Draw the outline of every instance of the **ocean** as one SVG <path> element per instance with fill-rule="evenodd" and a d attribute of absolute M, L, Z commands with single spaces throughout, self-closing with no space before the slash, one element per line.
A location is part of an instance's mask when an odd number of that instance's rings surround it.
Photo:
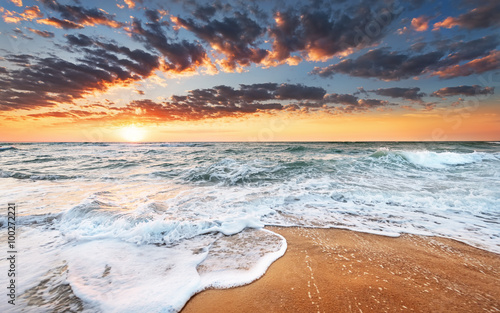
<path fill-rule="evenodd" d="M 8 268 L 8 203 L 16 204 L 15 266 L 16 312 L 178 312 L 194 293 L 210 287 L 227 288 L 250 283 L 264 274 L 269 265 L 286 252 L 287 243 L 283 237 L 263 228 L 267 225 L 338 228 L 396 237 L 404 233 L 451 238 L 485 250 L 500 253 L 500 142 L 433 142 L 411 143 L 377 142 L 315 143 L 4 143 L 0 145 L 0 202 L 4 212 L 0 219 L 0 242 L 4 247 L 0 262 L 0 285 L 4 288 L 9 285 Z M 0 312 L 14 312 L 5 295 L 0 304 Z"/>

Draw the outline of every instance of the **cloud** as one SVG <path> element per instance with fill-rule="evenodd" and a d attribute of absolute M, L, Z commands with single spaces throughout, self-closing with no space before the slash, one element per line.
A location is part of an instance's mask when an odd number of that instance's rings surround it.
<path fill-rule="evenodd" d="M 500 25 L 500 2 L 493 0 L 483 1 L 485 5 L 474 9 L 457 17 L 448 17 L 444 20 L 440 22 L 434 23 L 434 30 L 438 30 L 440 28 L 452 28 L 457 26 L 461 28 L 465 28 L 470 30 L 475 29 L 488 28 L 494 26 Z"/>
<path fill-rule="evenodd" d="M 141 3 L 142 3 L 142 0 L 124 0 L 124 2 L 128 7 L 128 8 L 132 9 L 135 8 L 136 4 L 136 2 Z"/>
<path fill-rule="evenodd" d="M 168 121 L 190 121 L 230 117 L 242 117 L 247 115 L 263 113 L 272 114 L 281 111 L 304 113 L 315 112 L 346 114 L 369 111 L 395 105 L 385 100 L 373 99 L 361 99 L 353 95 L 332 93 L 328 95 L 323 88 L 298 84 L 260 83 L 256 84 L 242 84 L 237 88 L 220 84 L 211 88 L 189 90 L 186 95 L 173 95 L 168 99 L 160 102 L 149 99 L 131 101 L 125 106 L 117 107 L 110 103 L 106 105 L 100 104 L 85 106 L 89 111 L 74 110 L 66 111 L 55 110 L 27 115 L 33 118 L 57 117 L 64 118 L 76 118 L 88 120 L 104 119 L 109 122 L 123 120 L 156 123 Z M 20 90 L 15 94 L 0 94 L 0 109 L 4 110 L 17 109 L 30 109 L 44 107 L 55 107 L 65 95 L 67 102 L 85 93 L 79 87 L 76 91 L 70 87 L 75 85 L 76 81 L 68 81 L 68 74 L 64 74 L 64 80 L 58 88 L 65 86 L 65 91 L 60 93 L 51 93 L 39 86 L 36 91 L 31 89 L 26 93 L 25 82 L 19 82 Z M 105 69 L 102 64 L 98 66 L 99 70 L 91 73 L 89 69 L 85 72 L 71 74 L 75 79 L 85 74 L 80 83 L 89 81 L 89 74 L 96 77 L 107 74 L 99 71 Z M 79 71 L 88 64 L 82 65 L 66 64 L 63 72 L 69 72 L 69 67 Z M 60 81 L 63 77 L 53 77 L 51 83 L 55 84 Z M 21 94 L 25 94 L 23 101 L 16 101 Z M 93 62 L 97 64 L 99 60 L 87 59 L 88 63 Z M 93 90 L 94 86 L 87 85 L 87 91 Z M 53 70 L 49 76 L 62 72 Z M 99 45 L 98 41 L 91 39 L 94 45 Z M 123 47 L 116 46 L 115 49 L 123 51 Z M 10 97 L 11 102 L 5 101 L 5 97 Z M 104 51 L 96 51 L 102 57 Z M 111 68 L 104 71 L 111 74 Z M 114 48 L 107 47 L 106 51 L 110 51 Z M 27 67 L 31 70 L 38 65 Z M 104 55 L 105 60 L 112 57 Z M 44 74 L 49 70 L 45 67 Z M 30 77 L 35 73 L 31 72 Z"/>
<path fill-rule="evenodd" d="M 428 43 L 422 42 L 419 42 L 412 44 L 410 47 L 412 51 L 419 53 L 426 48 L 427 44 Z"/>
<path fill-rule="evenodd" d="M 347 105 L 354 105 L 358 104 L 358 97 L 354 96 L 355 95 L 343 94 L 332 93 L 324 96 L 323 103 L 331 103 Z"/>
<path fill-rule="evenodd" d="M 420 88 L 417 87 L 413 88 L 406 88 L 395 87 L 391 88 L 380 88 L 376 90 L 372 90 L 369 92 L 372 92 L 378 95 L 385 96 L 393 98 L 402 98 L 402 99 L 415 101 L 422 100 L 420 99 L 426 95 L 426 94 L 422 92 L 420 92 Z"/>
<path fill-rule="evenodd" d="M 142 42 L 161 53 L 169 61 L 164 64 L 163 70 L 169 72 L 181 73 L 186 72 L 191 72 L 202 66 L 209 68 L 213 68 L 214 67 L 204 48 L 199 43 L 192 43 L 185 40 L 171 43 L 167 38 L 166 34 L 162 28 L 162 24 L 158 22 L 146 24 L 147 28 L 144 28 L 139 20 L 135 19 L 132 23 L 132 27 L 130 30 L 132 37 L 136 40 Z"/>
<path fill-rule="evenodd" d="M 51 18 L 37 20 L 37 23 L 52 26 L 61 29 L 80 29 L 85 27 L 83 25 L 64 19 L 66 20 L 57 19 L 59 18 L 49 17 Z"/>
<path fill-rule="evenodd" d="M 287 100 L 318 100 L 322 99 L 326 92 L 323 88 L 319 87 L 307 87 L 303 85 L 283 84 L 275 90 L 276 99 Z"/>
<path fill-rule="evenodd" d="M 239 71 L 253 63 L 267 67 L 283 64 L 297 65 L 304 59 L 315 61 L 324 61 L 337 56 L 342 57 L 350 54 L 357 50 L 373 45 L 382 39 L 389 31 L 389 26 L 402 11 L 393 1 L 387 1 L 380 5 L 374 5 L 365 1 L 358 1 L 354 4 L 344 5 L 343 11 L 330 5 L 308 4 L 292 7 L 283 6 L 276 9 L 273 18 L 274 23 L 268 27 L 269 19 L 257 5 L 249 5 L 240 9 L 219 3 L 203 5 L 188 3 L 194 7 L 192 17 L 173 16 L 174 29 L 182 28 L 191 32 L 219 54 L 217 62 L 224 71 Z M 233 16 L 218 17 L 217 12 L 233 12 Z M 259 47 L 263 42 L 271 42 L 271 49 Z"/>
<path fill-rule="evenodd" d="M 104 25 L 113 28 L 119 28 L 123 26 L 123 23 L 117 22 L 112 15 L 101 9 L 94 8 L 90 9 L 86 9 L 80 6 L 64 5 L 60 4 L 55 0 L 40 0 L 44 5 L 60 14 L 63 19 L 54 18 L 50 18 L 41 23 L 54 26 L 59 28 L 70 29 L 81 28 L 85 26 L 89 26 Z"/>
<path fill-rule="evenodd" d="M 374 44 L 386 35 L 389 26 L 399 14 L 388 1 L 388 6 L 383 8 L 376 7 L 372 10 L 373 5 L 369 5 L 365 3 L 359 3 L 339 14 L 336 10 L 327 7 L 320 10 L 312 10 L 306 6 L 300 10 L 290 9 L 276 12 L 274 16 L 275 25 L 270 28 L 269 35 L 273 42 L 268 64 L 273 62 L 280 64 L 292 57 L 292 53 L 298 52 L 309 60 L 318 61 L 324 61 L 335 56 L 344 56 L 350 54 L 354 51 Z"/>
<path fill-rule="evenodd" d="M 47 38 L 52 38 L 54 37 L 54 33 L 53 32 L 37 30 L 36 29 L 28 28 L 28 30 L 42 37 Z"/>
<path fill-rule="evenodd" d="M 276 100 L 321 100 L 326 93 L 324 89 L 320 87 L 312 87 L 299 84 L 292 84 L 263 83 L 248 85 L 242 84 L 238 90 L 231 87 L 222 85 L 207 89 L 197 89 L 190 91 L 188 96 L 177 96 L 174 98 L 178 101 L 198 102 L 199 101 L 211 103 L 219 103 L 223 102 L 236 104 L 241 103 L 247 103 L 259 101 Z"/>
<path fill-rule="evenodd" d="M 454 87 L 448 87 L 442 88 L 432 93 L 431 96 L 443 98 L 450 96 L 462 95 L 465 96 L 476 96 L 483 95 L 494 94 L 494 87 L 482 87 L 478 85 L 467 86 L 465 85 Z"/>
<path fill-rule="evenodd" d="M 3 13 L 2 17 L 5 23 L 18 23 L 22 21 L 30 21 L 34 19 L 43 17 L 43 12 L 42 14 L 39 8 L 39 7 L 35 5 L 36 6 L 27 7 L 20 13 L 13 11 L 6 10 L 2 8 L 0 8 L 0 12 L 4 12 Z"/>
<path fill-rule="evenodd" d="M 345 74 L 356 77 L 372 78 L 373 77 L 388 81 L 404 79 L 417 76 L 429 71 L 431 67 L 435 65 L 445 54 L 437 51 L 415 56 L 394 52 L 389 52 L 387 48 L 381 48 L 372 50 L 354 60 L 350 59 L 344 60 L 336 64 L 333 64 L 323 68 L 316 67 L 311 73 L 324 77 L 330 77 L 337 73 Z"/>
<path fill-rule="evenodd" d="M 414 30 L 420 32 L 426 31 L 429 27 L 429 23 L 430 17 L 425 16 L 421 16 L 419 17 L 413 18 L 411 22 L 411 25 Z"/>
<path fill-rule="evenodd" d="M 66 35 L 66 39 L 70 45 L 71 46 L 79 46 L 81 47 L 90 46 L 94 44 L 94 40 L 87 36 L 82 34 L 77 34 L 79 35 Z"/>
<path fill-rule="evenodd" d="M 201 5 L 197 7 L 196 8 L 193 13 L 193 16 L 198 19 L 207 22 L 214 16 L 217 11 L 221 9 L 222 5 L 221 4 L 216 2 L 211 5 Z"/>
<path fill-rule="evenodd" d="M 5 60 L 17 64 L 22 68 L 6 71 L 0 78 L 0 110 L 29 109 L 54 106 L 60 103 L 71 103 L 75 100 L 82 98 L 92 92 L 103 92 L 116 85 L 129 85 L 134 82 L 142 80 L 152 75 L 160 66 L 159 57 L 138 49 L 132 50 L 128 48 L 110 43 L 99 42 L 83 35 L 68 38 L 68 42 L 75 42 L 76 38 L 82 43 L 81 48 L 84 55 L 78 58 L 78 62 L 70 62 L 55 56 L 43 58 L 27 55 L 8 55 Z M 91 45 L 83 46 L 84 40 L 89 40 Z"/>
<path fill-rule="evenodd" d="M 150 22 L 155 23 L 159 22 L 159 21 L 161 18 L 160 12 L 158 10 L 154 9 L 146 9 L 144 13 L 145 16 Z"/>
<path fill-rule="evenodd" d="M 191 90 L 184 96 L 175 95 L 162 102 L 153 101 L 149 99 L 133 101 L 124 108 L 116 108 L 116 115 L 112 118 L 130 120 L 137 119 L 142 121 L 157 122 L 176 120 L 197 120 L 227 117 L 239 117 L 250 114 L 261 113 L 271 113 L 281 111 L 295 111 L 307 113 L 309 109 L 328 111 L 335 110 L 345 113 L 361 112 L 394 104 L 387 101 L 372 99 L 359 99 L 355 96 L 344 94 L 326 94 L 325 90 L 319 87 L 315 87 L 296 84 L 260 83 L 262 84 L 240 85 L 238 89 L 229 86 L 221 85 L 212 88 Z M 326 106 L 329 104 L 341 104 L 343 107 Z M 288 99 L 288 104 L 279 103 Z"/>
<path fill-rule="evenodd" d="M 9 62 L 14 63 L 18 65 L 24 66 L 30 64 L 33 58 L 31 55 L 25 54 L 18 54 L 16 55 L 7 55 L 4 59 Z"/>
<path fill-rule="evenodd" d="M 391 52 L 387 47 L 372 50 L 354 59 L 347 59 L 323 68 L 317 67 L 310 73 L 326 78 L 338 74 L 345 74 L 356 77 L 371 78 L 376 78 L 387 81 L 401 80 L 426 74 L 447 78 L 470 75 L 500 68 L 499 54 L 497 50 L 491 51 L 500 43 L 500 39 L 496 34 L 469 41 L 455 41 L 437 42 L 441 50 L 420 54 L 416 54 L 404 52 Z M 458 64 L 474 58 L 479 58 L 464 64 Z M 416 50 L 424 49 L 421 47 Z M 448 55 L 444 54 L 449 51 Z"/>
<path fill-rule="evenodd" d="M 74 115 L 68 112 L 54 111 L 56 112 L 49 112 L 43 113 L 31 114 L 27 115 L 27 116 L 35 118 L 46 118 L 50 117 L 65 118 L 75 117 Z"/>
<path fill-rule="evenodd" d="M 442 79 L 448 79 L 463 76 L 469 76 L 475 74 L 480 74 L 492 70 L 500 69 L 500 51 L 496 50 L 490 53 L 486 56 L 481 58 L 476 59 L 461 65 L 455 65 L 445 68 L 439 70 L 433 73 L 434 76 L 438 76 Z"/>
<path fill-rule="evenodd" d="M 22 7 L 23 5 L 22 0 L 11 0 L 12 3 L 19 7 Z"/>
<path fill-rule="evenodd" d="M 242 13 L 236 12 L 233 17 L 225 17 L 220 20 L 213 20 L 200 23 L 190 18 L 186 19 L 179 17 L 171 18 L 176 26 L 186 29 L 193 33 L 199 38 L 206 42 L 216 51 L 225 57 L 217 61 L 225 71 L 233 71 L 240 67 L 248 66 L 252 63 L 259 63 L 267 56 L 268 51 L 256 47 L 256 40 L 265 34 L 266 29 L 250 18 Z"/>
<path fill-rule="evenodd" d="M 390 105 L 392 104 L 389 102 L 384 100 L 372 99 L 359 99 L 358 102 L 358 109 L 367 109 L 384 106 Z M 392 105 L 396 105 L 394 104 L 393 104 Z"/>
<path fill-rule="evenodd" d="M 443 45 L 442 49 L 446 49 L 451 52 L 446 58 L 446 59 L 441 62 L 441 66 L 458 64 L 463 61 L 469 60 L 488 55 L 491 51 L 495 49 L 500 43 L 500 39 L 498 35 L 490 35 L 477 39 L 465 42 L 463 41 L 453 41 L 450 43 Z"/>

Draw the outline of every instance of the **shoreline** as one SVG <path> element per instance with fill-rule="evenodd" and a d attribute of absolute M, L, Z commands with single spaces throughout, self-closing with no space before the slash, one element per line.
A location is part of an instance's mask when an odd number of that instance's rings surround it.
<path fill-rule="evenodd" d="M 398 312 L 402 311 L 425 312 L 500 312 L 500 255 L 452 239 L 405 234 L 395 238 L 348 230 L 273 226 L 265 228 L 286 237 L 288 245 L 287 253 L 272 264 L 261 278 L 247 285 L 228 289 L 208 289 L 193 296 L 183 308 L 181 313 L 206 312 Z"/>

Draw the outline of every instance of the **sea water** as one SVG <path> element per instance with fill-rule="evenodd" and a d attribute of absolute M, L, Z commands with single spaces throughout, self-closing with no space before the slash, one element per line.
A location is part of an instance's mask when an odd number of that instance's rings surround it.
<path fill-rule="evenodd" d="M 5 207 L 0 219 L 0 242 L 5 246 L 0 259 L 0 286 L 7 287 L 7 203 L 15 203 L 17 212 L 16 310 L 26 312 L 61 312 L 66 310 L 88 312 L 177 312 L 195 293 L 210 287 L 225 288 L 246 284 L 262 276 L 270 264 L 286 252 L 285 238 L 262 228 L 267 225 L 340 228 L 389 236 L 398 236 L 403 233 L 452 238 L 500 254 L 500 144 L 496 142 L 381 143 L 155 143 L 133 144 L 109 143 L 6 143 L 0 145 L 0 203 Z M 0 311 L 7 312 L 12 309 L 6 296 L 0 303 Z"/>

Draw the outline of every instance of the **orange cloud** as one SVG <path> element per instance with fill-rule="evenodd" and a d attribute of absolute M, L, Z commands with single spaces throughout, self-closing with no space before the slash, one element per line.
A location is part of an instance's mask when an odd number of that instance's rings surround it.
<path fill-rule="evenodd" d="M 426 31 L 429 27 L 429 17 L 424 16 L 420 16 L 422 17 L 413 18 L 411 22 L 411 27 L 412 25 L 413 29 L 419 32 L 421 32 Z"/>
<path fill-rule="evenodd" d="M 38 7 L 39 6 L 31 6 L 33 7 L 28 7 L 21 13 L 2 9 L 0 12 L 5 12 L 2 16 L 4 20 L 4 22 L 9 23 L 18 23 L 22 21 L 30 21 L 34 19 L 43 17 L 43 14 Z"/>
<path fill-rule="evenodd" d="M 16 6 L 21 7 L 22 7 L 23 3 L 22 5 L 22 0 L 12 0 L 10 1 L 16 5 Z"/>
<path fill-rule="evenodd" d="M 471 29 L 477 29 L 486 28 L 494 26 L 498 26 L 500 23 L 499 17 L 500 11 L 500 3 L 497 1 L 482 1 L 482 6 L 476 8 L 458 16 L 459 17 L 447 17 L 444 21 L 440 22 L 434 24 L 434 30 L 441 28 L 451 28 L 457 26 L 462 28 Z"/>
<path fill-rule="evenodd" d="M 135 3 L 134 0 L 124 0 L 125 4 L 128 4 L 126 5 L 130 8 L 134 8 L 135 7 Z"/>
<path fill-rule="evenodd" d="M 456 18 L 451 17 L 447 17 L 444 21 L 435 23 L 433 29 L 433 30 L 437 30 L 440 28 L 447 28 L 449 29 L 456 26 L 460 25 Z"/>
<path fill-rule="evenodd" d="M 52 18 L 43 19 L 36 21 L 40 24 L 48 25 L 53 26 L 60 29 L 80 29 L 85 27 L 83 26 L 89 26 L 104 25 L 113 28 L 119 28 L 123 25 L 121 23 L 104 17 L 88 17 L 80 23 L 76 23 L 72 21 L 65 19 L 62 20 L 57 18 L 51 17 Z"/>
<path fill-rule="evenodd" d="M 103 17 L 90 17 L 81 23 L 86 26 L 104 25 L 113 28 L 120 28 L 122 25 L 122 23 Z"/>
<path fill-rule="evenodd" d="M 500 51 L 497 50 L 490 52 L 490 54 L 482 58 L 476 59 L 462 65 L 455 65 L 436 72 L 432 76 L 438 76 L 441 78 L 452 78 L 462 76 L 468 76 L 474 74 L 479 74 L 491 70 L 500 69 Z"/>
<path fill-rule="evenodd" d="M 84 27 L 84 26 L 65 19 L 63 20 L 51 17 L 52 18 L 38 20 L 37 23 L 47 25 L 53 26 L 60 29 L 80 29 Z"/>

